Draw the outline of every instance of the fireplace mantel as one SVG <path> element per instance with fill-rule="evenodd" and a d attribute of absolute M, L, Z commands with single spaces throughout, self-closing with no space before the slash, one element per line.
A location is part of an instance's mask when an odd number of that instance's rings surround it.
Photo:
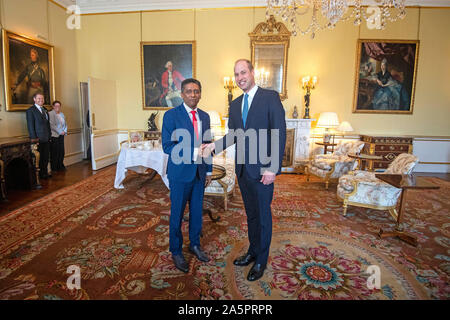
<path fill-rule="evenodd" d="M 288 155 L 289 151 L 288 149 L 290 143 L 293 143 L 293 150 L 291 150 L 293 156 L 293 160 L 291 165 L 282 168 L 282 172 L 303 172 L 303 169 L 306 165 L 309 160 L 310 150 L 310 141 L 311 123 L 316 119 L 290 119 L 286 118 L 286 126 L 287 130 L 294 130 L 293 141 L 291 142 L 287 141 L 286 144 L 285 154 Z"/>
<path fill-rule="evenodd" d="M 310 156 L 310 147 L 311 123 L 316 119 L 290 119 L 286 118 L 286 126 L 287 130 L 294 130 L 293 138 L 292 142 L 287 141 L 285 152 L 285 159 L 287 154 L 292 154 L 292 163 L 287 166 L 283 166 L 282 172 L 304 172 L 304 168 L 308 163 Z M 227 149 L 227 158 L 231 158 L 234 159 L 234 146 Z M 228 118 L 224 118 L 225 122 L 225 133 L 228 133 Z"/>

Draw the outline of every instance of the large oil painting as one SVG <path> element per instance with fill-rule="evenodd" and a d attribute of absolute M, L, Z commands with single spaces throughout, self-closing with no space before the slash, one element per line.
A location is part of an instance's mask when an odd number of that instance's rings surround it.
<path fill-rule="evenodd" d="M 141 42 L 142 89 L 143 93 L 143 109 L 166 109 L 180 105 L 183 101 L 181 97 L 181 84 L 184 79 L 195 77 L 195 41 L 179 41 L 175 42 Z"/>
<path fill-rule="evenodd" d="M 412 114 L 414 102 L 415 83 L 417 71 L 419 40 L 406 41 L 398 40 L 358 40 L 357 55 L 357 61 L 355 81 L 355 90 L 353 112 L 358 113 L 385 113 Z"/>
<path fill-rule="evenodd" d="M 11 111 L 21 111 L 27 109 L 34 104 L 33 95 L 38 92 L 43 94 L 45 99 L 44 105 L 50 107 L 52 102 L 55 98 L 53 60 L 53 47 L 45 43 L 34 40 L 4 30 L 2 31 L 3 49 L 3 64 L 5 83 L 6 110 Z"/>

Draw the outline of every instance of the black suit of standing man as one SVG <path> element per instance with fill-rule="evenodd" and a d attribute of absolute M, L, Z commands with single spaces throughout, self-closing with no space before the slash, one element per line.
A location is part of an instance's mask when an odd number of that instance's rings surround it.
<path fill-rule="evenodd" d="M 49 152 L 49 141 L 51 137 L 51 132 L 48 113 L 44 106 L 44 96 L 40 93 L 36 93 L 33 97 L 35 104 L 29 108 L 26 112 L 27 124 L 28 129 L 30 138 L 32 142 L 39 141 L 38 150 L 40 154 L 39 164 L 40 172 L 39 171 L 40 178 L 45 179 L 49 178 L 48 172 Z"/>
<path fill-rule="evenodd" d="M 281 167 L 286 139 L 286 129 L 285 114 L 278 92 L 261 88 L 255 85 L 254 70 L 250 61 L 241 59 L 235 62 L 234 73 L 237 84 L 245 93 L 231 103 L 229 111 L 229 126 L 230 132 L 222 139 L 211 144 L 202 146 L 202 156 L 206 156 L 213 151 L 217 153 L 236 143 L 235 169 L 246 212 L 248 225 L 249 249 L 245 255 L 234 260 L 235 266 L 245 266 L 255 261 L 247 277 L 248 281 L 254 281 L 262 277 L 268 260 L 272 233 L 272 222 L 271 205 L 276 175 L 281 173 Z"/>

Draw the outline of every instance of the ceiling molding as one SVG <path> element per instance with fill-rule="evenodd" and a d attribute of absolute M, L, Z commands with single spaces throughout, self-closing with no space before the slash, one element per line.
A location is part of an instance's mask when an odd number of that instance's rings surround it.
<path fill-rule="evenodd" d="M 219 8 L 259 7 L 265 7 L 268 0 L 48 0 L 66 8 L 72 5 L 77 4 L 80 8 L 82 14 L 103 13 L 126 12 L 161 10 L 186 9 Z M 450 1 L 446 0 L 406 0 L 406 6 L 423 7 L 450 7 Z M 377 5 L 376 0 L 363 0 L 364 5 Z"/>

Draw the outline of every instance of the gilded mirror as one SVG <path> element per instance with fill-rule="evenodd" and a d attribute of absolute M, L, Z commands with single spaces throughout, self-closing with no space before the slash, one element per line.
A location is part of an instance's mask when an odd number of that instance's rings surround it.
<path fill-rule="evenodd" d="M 255 70 L 255 79 L 258 86 L 274 90 L 279 92 L 281 100 L 287 99 L 286 78 L 287 80 L 287 63 L 289 43 L 291 34 L 283 23 L 274 21 L 276 20 L 272 14 L 267 21 L 257 25 L 253 32 L 249 34 L 251 41 L 251 60 Z"/>

